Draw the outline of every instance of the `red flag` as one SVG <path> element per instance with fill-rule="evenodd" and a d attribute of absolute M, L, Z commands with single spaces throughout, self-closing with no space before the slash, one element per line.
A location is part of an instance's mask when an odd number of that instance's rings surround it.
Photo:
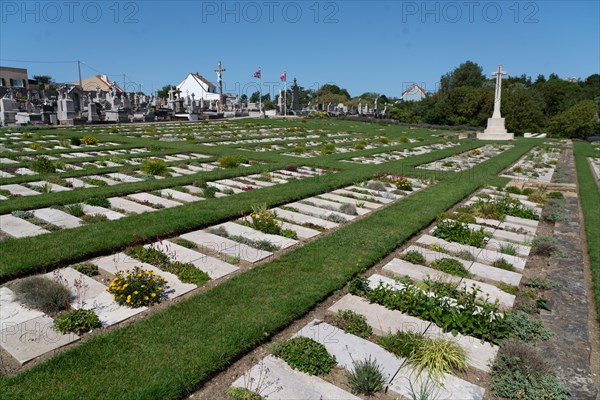
<path fill-rule="evenodd" d="M 260 80 L 261 76 L 261 70 L 259 69 L 258 71 L 254 72 L 253 77 L 255 78 L 259 78 Z"/>
<path fill-rule="evenodd" d="M 281 76 L 280 74 L 280 79 L 282 82 L 286 82 L 287 76 L 287 72 L 284 72 Z"/>

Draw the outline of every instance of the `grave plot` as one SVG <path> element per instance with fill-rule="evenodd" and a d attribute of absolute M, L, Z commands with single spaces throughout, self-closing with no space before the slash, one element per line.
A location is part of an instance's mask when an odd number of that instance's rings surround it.
<path fill-rule="evenodd" d="M 358 278 L 349 285 L 349 292 L 328 309 L 336 327 L 313 322 L 299 334 L 321 342 L 339 361 L 340 357 L 363 360 L 376 359 L 384 369 L 387 358 L 396 359 L 396 369 L 404 379 L 391 381 L 389 389 L 408 398 L 415 390 L 431 384 L 441 398 L 483 398 L 484 390 L 475 383 L 463 380 L 475 375 L 464 371 L 477 370 L 487 374 L 498 351 L 498 345 L 517 334 L 514 326 L 525 325 L 541 329 L 541 323 L 520 311 L 512 311 L 525 264 L 532 250 L 540 213 L 521 196 L 491 188 L 478 192 L 462 207 L 440 219 L 434 228 L 418 237 L 382 267 L 381 274 L 375 273 L 365 279 Z M 438 350 L 446 358 L 447 366 L 435 368 L 424 360 Z M 336 341 L 327 341 L 328 332 L 335 332 Z M 364 334 L 363 345 L 358 345 L 359 334 Z M 540 304 L 541 299 L 532 299 L 533 303 Z M 370 349 L 361 353 L 360 348 Z M 346 329 L 345 334 L 337 328 Z"/>
<path fill-rule="evenodd" d="M 43 155 L 33 158 L 27 167 L 0 167 L 0 178 L 9 178 L 18 175 L 35 175 L 39 173 L 63 173 L 68 171 L 87 170 L 93 170 L 107 168 L 131 166 L 143 166 L 149 163 L 149 160 L 159 160 L 166 163 L 179 162 L 187 160 L 191 162 L 195 162 L 202 159 L 210 158 L 212 156 L 196 153 L 178 154 L 148 157 L 118 158 L 114 155 L 97 160 L 66 163 L 55 157 Z M 184 164 L 181 166 L 173 167 L 175 174 L 178 168 L 182 168 L 187 169 L 188 165 Z"/>
<path fill-rule="evenodd" d="M 283 155 L 304 158 L 310 158 L 318 156 L 339 153 L 346 153 L 360 150 L 380 148 L 397 145 L 403 141 L 390 141 L 387 137 L 381 136 L 376 136 L 372 137 L 354 137 L 342 139 L 336 139 L 327 141 L 300 143 L 287 145 L 293 150 L 281 154 Z M 417 141 L 414 139 L 404 138 L 406 142 Z"/>
<path fill-rule="evenodd" d="M 433 151 L 440 150 L 460 145 L 458 143 L 450 142 L 443 143 L 440 143 L 416 147 L 407 149 L 390 151 L 391 152 L 379 153 L 358 157 L 354 157 L 348 160 L 341 160 L 347 162 L 363 164 L 380 164 L 388 162 L 400 160 L 406 158 L 429 153 Z"/>
<path fill-rule="evenodd" d="M 90 158 L 105 157 L 109 158 L 113 156 L 149 153 L 151 151 L 146 148 L 132 148 L 130 149 L 118 149 L 112 150 L 90 151 L 80 151 L 50 154 L 42 154 L 43 156 L 52 161 L 62 160 L 63 162 L 69 159 Z M 40 156 L 25 155 L 18 157 L 19 162 L 34 161 Z"/>
<path fill-rule="evenodd" d="M 119 219 L 129 215 L 155 211 L 165 208 L 170 208 L 210 198 L 218 198 L 247 191 L 283 184 L 293 181 L 327 174 L 332 171 L 317 168 L 299 167 L 234 178 L 224 179 L 197 185 L 190 185 L 147 192 L 136 193 L 119 197 L 89 199 L 87 203 L 80 203 L 28 211 L 16 211 L 11 214 L 1 216 L 0 232 L 2 240 L 34 236 L 55 231 L 74 228 L 87 224 Z M 132 182 L 133 177 L 123 174 L 116 173 L 107 175 L 83 180 L 68 178 L 74 187 L 92 187 L 90 179 L 95 179 L 108 185 L 120 182 Z M 15 192 L 32 190 L 20 185 L 7 185 Z M 58 185 L 51 184 L 56 192 Z M 69 190 L 61 186 L 65 190 Z"/>
<path fill-rule="evenodd" d="M 416 168 L 440 171 L 445 171 L 460 172 L 471 168 L 494 157 L 503 152 L 513 147 L 513 145 L 495 144 L 490 144 L 453 156 L 452 156 L 426 164 L 419 166 Z"/>
<path fill-rule="evenodd" d="M 198 266 L 206 264 L 215 277 L 224 271 L 231 271 L 237 268 L 188 249 L 180 256 L 175 256 L 175 249 L 169 254 L 151 250 L 145 252 L 133 247 L 131 253 L 138 252 L 138 257 L 151 260 L 156 266 L 122 253 L 100 258 L 42 275 L 38 275 L 13 281 L 0 288 L 0 302 L 3 310 L 0 320 L 1 347 L 10 354 L 22 365 L 36 358 L 78 340 L 80 336 L 93 329 L 112 326 L 145 311 L 152 305 L 176 298 L 196 288 L 211 278 Z M 190 261 L 173 261 L 184 257 Z"/>
<path fill-rule="evenodd" d="M 546 146 L 539 146 L 532 149 L 528 154 L 523 157 L 513 166 L 505 171 L 501 176 L 510 178 L 514 180 L 525 181 L 534 181 L 548 183 L 551 181 L 553 175 L 560 156 L 563 150 L 562 148 Z"/>
<path fill-rule="evenodd" d="M 596 180 L 600 180 L 600 158 L 595 158 L 587 157 L 588 161 L 596 179 Z"/>
<path fill-rule="evenodd" d="M 10 147 L 10 150 L 17 152 L 30 152 L 54 150 L 69 150 L 91 148 L 105 147 L 118 146 L 122 144 L 114 142 L 99 142 L 97 138 L 90 136 L 84 136 L 83 138 L 64 139 L 37 140 L 33 139 L 29 140 L 22 140 Z"/>

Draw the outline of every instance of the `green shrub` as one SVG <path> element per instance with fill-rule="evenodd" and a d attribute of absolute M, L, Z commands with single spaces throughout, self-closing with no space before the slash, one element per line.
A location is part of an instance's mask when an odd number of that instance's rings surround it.
<path fill-rule="evenodd" d="M 516 341 L 510 341 L 503 346 L 492 364 L 491 374 L 491 390 L 493 395 L 497 397 L 511 399 L 534 400 L 542 399 L 547 400 L 566 400 L 570 398 L 568 389 L 560 384 L 552 372 L 549 364 L 543 356 L 532 347 L 522 342 Z"/>
<path fill-rule="evenodd" d="M 335 325 L 342 329 L 346 332 L 362 338 L 369 338 L 372 334 L 372 328 L 367 322 L 365 317 L 350 310 L 338 310 L 334 320 Z"/>
<path fill-rule="evenodd" d="M 278 235 L 281 231 L 281 227 L 277 219 L 276 213 L 268 210 L 266 204 L 259 205 L 253 205 L 252 207 L 253 211 L 250 215 L 251 221 L 251 227 L 260 231 L 264 233 Z"/>
<path fill-rule="evenodd" d="M 69 309 L 72 296 L 68 288 L 63 284 L 44 276 L 31 276 L 14 282 L 9 288 L 14 292 L 16 301 L 30 308 L 36 309 L 48 314 L 54 314 L 61 311 Z"/>
<path fill-rule="evenodd" d="M 505 188 L 505 191 L 509 193 L 516 194 L 522 194 L 521 189 L 517 188 L 519 187 L 511 186 L 509 186 Z"/>
<path fill-rule="evenodd" d="M 221 168 L 233 168 L 237 167 L 241 164 L 243 163 L 247 164 L 249 161 L 247 157 L 240 155 L 235 155 L 231 156 L 224 156 L 218 159 L 217 161 L 219 164 Z"/>
<path fill-rule="evenodd" d="M 74 333 L 78 335 L 91 331 L 93 329 L 101 327 L 101 323 L 95 312 L 91 310 L 77 309 L 64 312 L 58 315 L 54 322 L 54 328 L 58 331 L 64 334 L 70 333 Z"/>
<path fill-rule="evenodd" d="M 105 208 L 110 208 L 111 206 L 109 200 L 105 198 L 97 197 L 92 197 L 88 199 L 87 198 L 86 203 L 89 205 L 93 206 L 97 206 Z"/>
<path fill-rule="evenodd" d="M 65 206 L 65 210 L 70 214 L 76 217 L 80 217 L 84 215 L 83 207 L 80 203 L 78 203 L 74 204 Z"/>
<path fill-rule="evenodd" d="M 482 227 L 478 230 L 470 229 L 466 224 L 453 220 L 444 220 L 439 222 L 433 233 L 433 236 L 449 241 L 472 246 L 482 248 L 485 246 L 486 240 L 486 234 Z"/>
<path fill-rule="evenodd" d="M 289 229 L 282 229 L 280 233 L 281 236 L 291 239 L 297 240 L 298 238 L 297 232 L 293 230 Z"/>
<path fill-rule="evenodd" d="M 504 243 L 500 245 L 500 252 L 509 255 L 516 256 L 518 253 L 518 247 L 515 245 L 508 243 Z"/>
<path fill-rule="evenodd" d="M 158 303 L 167 298 L 166 290 L 167 282 L 163 277 L 149 270 L 144 270 L 136 265 L 132 271 L 117 271 L 116 276 L 110 284 L 107 291 L 113 295 L 113 299 L 120 305 L 136 308 L 143 306 L 149 306 Z"/>
<path fill-rule="evenodd" d="M 339 207 L 339 211 L 342 213 L 349 215 L 357 215 L 357 210 L 355 205 L 350 203 L 344 203 Z"/>
<path fill-rule="evenodd" d="M 486 198 L 481 198 L 478 200 L 470 207 L 473 214 L 478 217 L 503 220 L 507 215 L 517 217 L 534 220 L 539 220 L 539 215 L 530 207 L 524 206 L 519 200 L 511 198 L 507 196 L 498 197 L 491 199 L 484 199 Z"/>
<path fill-rule="evenodd" d="M 398 332 L 392 335 L 383 336 L 378 339 L 378 343 L 385 349 L 401 358 L 410 358 L 422 344 L 425 339 L 424 335 L 419 333 L 398 331 Z"/>
<path fill-rule="evenodd" d="M 461 277 L 470 277 L 471 275 L 465 267 L 460 261 L 450 258 L 442 258 L 436 260 L 428 265 L 431 267 L 449 274 Z"/>
<path fill-rule="evenodd" d="M 217 193 L 220 192 L 218 191 L 220 190 L 213 186 L 205 186 L 202 191 L 202 195 L 203 197 L 208 199 L 215 198 Z"/>
<path fill-rule="evenodd" d="M 108 220 L 107 216 L 104 214 L 87 214 L 89 215 L 85 215 L 81 216 L 81 220 L 87 223 L 94 223 L 103 222 Z"/>
<path fill-rule="evenodd" d="M 85 145 L 95 145 L 99 143 L 99 140 L 96 138 L 90 135 L 84 135 L 82 139 L 81 138 L 81 143 Z"/>
<path fill-rule="evenodd" d="M 500 282 L 497 286 L 499 289 L 505 292 L 516 296 L 519 292 L 519 288 L 518 286 L 510 285 L 504 282 Z"/>
<path fill-rule="evenodd" d="M 100 179 L 94 178 L 86 178 L 83 180 L 86 184 L 90 185 L 97 186 L 101 187 L 106 186 L 109 184 L 105 181 Z"/>
<path fill-rule="evenodd" d="M 81 139 L 78 137 L 72 137 L 70 140 L 71 145 L 76 146 L 80 146 L 81 144 Z"/>
<path fill-rule="evenodd" d="M 335 357 L 329 354 L 323 345 L 307 337 L 297 337 L 288 340 L 274 347 L 273 354 L 282 359 L 291 367 L 300 371 L 313 375 L 323 375 L 329 373 L 336 365 L 336 361 Z"/>
<path fill-rule="evenodd" d="M 72 268 L 81 273 L 90 277 L 95 276 L 99 274 L 99 270 L 97 265 L 91 264 L 77 264 L 73 266 L 72 267 Z"/>
<path fill-rule="evenodd" d="M 56 172 L 56 167 L 52 161 L 48 157 L 44 156 L 39 156 L 34 160 L 30 163 L 30 169 L 41 174 L 47 174 Z"/>
<path fill-rule="evenodd" d="M 525 285 L 529 287 L 542 289 L 545 290 L 560 287 L 560 284 L 556 281 L 541 277 L 535 277 L 528 279 L 525 283 Z"/>
<path fill-rule="evenodd" d="M 555 223 L 556 222 L 566 222 L 570 220 L 570 216 L 567 212 L 566 205 L 566 200 L 563 198 L 554 198 L 547 201 L 546 205 L 543 212 L 543 219 L 546 221 Z"/>
<path fill-rule="evenodd" d="M 143 172 L 150 175 L 159 176 L 166 174 L 169 168 L 166 162 L 160 159 L 146 159 L 142 164 L 140 169 Z"/>
<path fill-rule="evenodd" d="M 494 267 L 510 271 L 514 271 L 514 266 L 505 259 L 504 258 L 500 258 L 493 262 L 492 265 Z"/>
<path fill-rule="evenodd" d="M 452 339 L 448 338 L 425 338 L 409 360 L 417 367 L 418 375 L 425 369 L 427 369 L 431 377 L 438 381 L 443 381 L 443 374 L 464 370 L 467 366 L 467 356 L 466 352 L 459 343 Z"/>
<path fill-rule="evenodd" d="M 551 236 L 542 235 L 533 239 L 531 253 L 535 255 L 546 256 L 551 256 L 557 249 L 557 239 Z"/>
<path fill-rule="evenodd" d="M 270 252 L 276 251 L 280 249 L 280 246 L 274 244 L 267 240 L 256 240 L 250 239 L 244 236 L 238 235 L 232 235 L 228 237 L 229 239 L 239 243 L 244 244 L 257 249 Z"/>
<path fill-rule="evenodd" d="M 377 362 L 377 361 L 369 356 L 369 358 L 364 360 L 359 360 L 353 361 L 353 369 L 347 373 L 349 384 L 354 393 L 363 394 L 367 396 L 371 396 L 376 393 L 382 390 L 388 377 L 384 375 L 384 370 Z"/>
<path fill-rule="evenodd" d="M 265 400 L 261 395 L 257 393 L 241 387 L 230 387 L 226 393 L 229 397 L 235 400 Z"/>
<path fill-rule="evenodd" d="M 400 259 L 415 264 L 426 265 L 426 260 L 422 253 L 419 251 L 415 250 L 411 250 L 404 253 L 400 255 Z"/>
<path fill-rule="evenodd" d="M 174 244 L 175 243 L 179 245 L 190 249 L 194 249 L 198 247 L 197 246 L 195 243 L 185 239 L 181 238 L 178 238 L 174 240 Z"/>
<path fill-rule="evenodd" d="M 385 187 L 384 183 L 377 181 L 370 181 L 367 185 L 366 187 L 371 190 L 380 191 L 386 191 L 386 187 Z"/>
<path fill-rule="evenodd" d="M 533 342 L 543 340 L 547 340 L 554 336 L 553 332 L 544 326 L 542 322 L 538 319 L 533 318 L 524 312 L 520 311 L 514 311 L 505 314 L 505 321 L 511 331 L 510 336 L 528 342 Z"/>

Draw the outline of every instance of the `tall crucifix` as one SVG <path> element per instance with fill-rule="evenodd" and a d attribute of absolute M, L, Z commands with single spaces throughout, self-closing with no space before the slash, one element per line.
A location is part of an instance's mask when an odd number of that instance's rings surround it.
<path fill-rule="evenodd" d="M 215 69 L 216 74 L 217 72 L 217 77 L 219 86 L 220 94 L 220 99 L 221 107 L 224 107 L 225 103 L 225 100 L 223 92 L 222 77 L 222 72 L 224 72 L 227 70 L 222 68 L 222 64 L 219 60 L 217 69 Z"/>
<path fill-rule="evenodd" d="M 500 106 L 501 104 L 501 88 L 502 76 L 508 74 L 504 71 L 502 71 L 502 66 L 500 63 L 498 66 L 498 71 L 492 73 L 492 75 L 496 77 L 494 108 L 492 118 L 501 118 Z"/>

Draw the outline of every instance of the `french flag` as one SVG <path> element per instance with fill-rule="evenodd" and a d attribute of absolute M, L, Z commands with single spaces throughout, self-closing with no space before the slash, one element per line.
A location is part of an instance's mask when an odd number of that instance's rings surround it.
<path fill-rule="evenodd" d="M 287 78 L 287 72 L 284 72 L 281 76 L 280 74 L 280 79 L 282 82 L 286 82 Z"/>
<path fill-rule="evenodd" d="M 252 77 L 257 78 L 259 78 L 260 80 L 261 76 L 261 70 L 259 67 L 259 70 L 255 72 L 254 73 Z"/>

